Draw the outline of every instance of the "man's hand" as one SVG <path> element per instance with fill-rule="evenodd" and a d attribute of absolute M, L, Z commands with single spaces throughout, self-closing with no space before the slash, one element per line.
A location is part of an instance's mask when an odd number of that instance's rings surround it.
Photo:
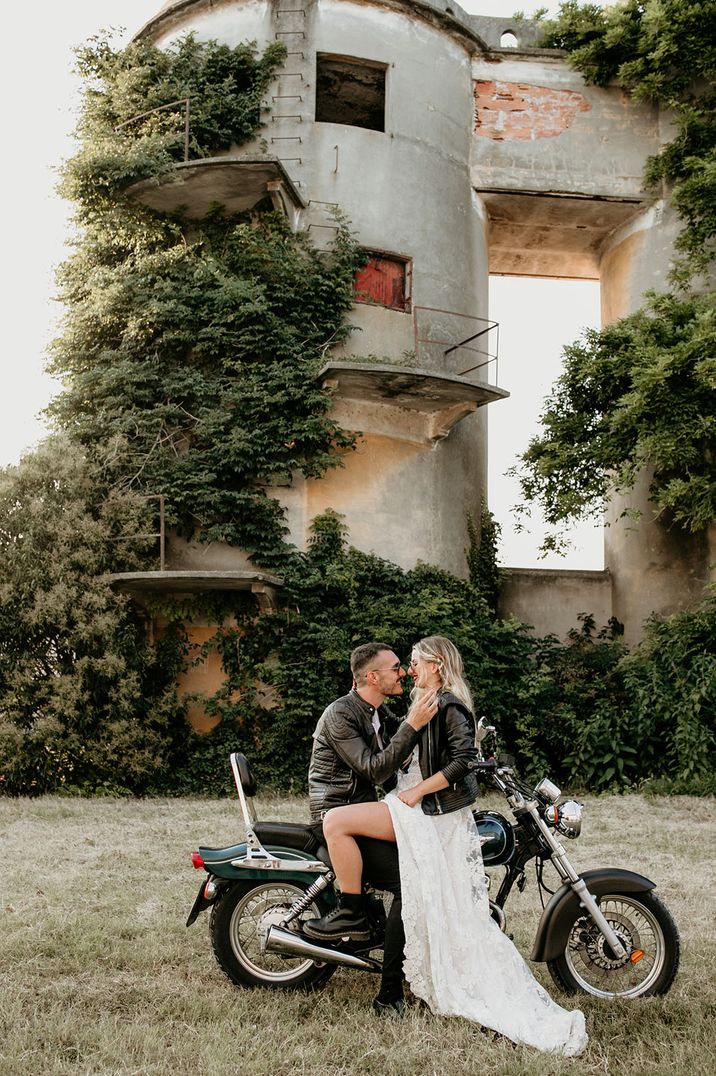
<path fill-rule="evenodd" d="M 417 731 L 427 725 L 438 709 L 437 698 L 437 691 L 433 688 L 424 693 L 420 699 L 412 705 L 408 713 L 406 720 L 411 727 Z"/>

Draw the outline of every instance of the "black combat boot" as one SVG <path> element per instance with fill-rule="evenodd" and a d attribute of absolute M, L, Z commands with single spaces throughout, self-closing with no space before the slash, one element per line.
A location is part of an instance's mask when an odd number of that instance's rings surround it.
<path fill-rule="evenodd" d="M 384 976 L 381 983 L 380 991 L 373 1002 L 373 1009 L 378 1016 L 400 1018 L 404 1015 L 406 1006 L 403 988 L 403 977 L 395 978 Z"/>
<path fill-rule="evenodd" d="M 356 942 L 366 942 L 371 939 L 372 933 L 364 908 L 364 899 L 362 894 L 341 894 L 337 908 L 320 918 L 305 921 L 302 928 L 305 935 L 316 940 L 329 941 L 349 940 Z"/>

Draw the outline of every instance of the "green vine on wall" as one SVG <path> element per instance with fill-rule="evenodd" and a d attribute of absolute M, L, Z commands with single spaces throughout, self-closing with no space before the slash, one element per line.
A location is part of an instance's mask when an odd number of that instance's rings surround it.
<path fill-rule="evenodd" d="M 252 551 L 265 567 L 285 557 L 283 512 L 266 488 L 291 482 L 295 475 L 317 477 L 336 465 L 355 440 L 329 419 L 330 397 L 315 381 L 327 347 L 348 335 L 344 317 L 352 305 L 354 271 L 364 260 L 345 222 L 337 218 L 334 242 L 328 254 L 316 251 L 305 233 L 292 233 L 284 217 L 263 203 L 250 213 L 229 217 L 218 207 L 201 221 L 154 212 L 136 203 L 126 185 L 149 172 L 159 174 L 178 158 L 175 117 L 163 112 L 118 131 L 117 124 L 152 104 L 187 96 L 192 99 L 192 153 L 211 156 L 256 134 L 261 124 L 258 100 L 284 54 L 281 46 L 271 46 L 259 59 L 253 46 L 231 48 L 187 37 L 165 51 L 143 41 L 115 53 L 104 41 L 80 52 L 81 68 L 90 81 L 79 129 L 83 147 L 65 168 L 64 191 L 77 202 L 79 233 L 74 253 L 60 271 L 60 296 L 67 310 L 62 336 L 55 342 L 51 370 L 66 386 L 51 408 L 52 415 L 101 463 L 108 486 L 165 495 L 169 523 L 187 537 L 226 542 Z"/>

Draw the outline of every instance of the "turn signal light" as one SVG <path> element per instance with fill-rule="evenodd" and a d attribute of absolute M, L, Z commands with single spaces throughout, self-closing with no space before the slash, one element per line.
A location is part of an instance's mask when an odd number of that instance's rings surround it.
<path fill-rule="evenodd" d="M 202 857 L 198 851 L 191 852 L 191 859 L 193 867 L 198 870 L 202 870 L 206 868 Z"/>
<path fill-rule="evenodd" d="M 560 814 L 559 807 L 552 805 L 545 809 L 544 813 L 544 817 L 548 824 L 555 826 L 557 825 L 560 819 Z"/>
<path fill-rule="evenodd" d="M 640 949 L 634 949 L 630 955 L 629 959 L 631 963 L 635 964 L 639 962 L 645 955 L 644 951 Z"/>

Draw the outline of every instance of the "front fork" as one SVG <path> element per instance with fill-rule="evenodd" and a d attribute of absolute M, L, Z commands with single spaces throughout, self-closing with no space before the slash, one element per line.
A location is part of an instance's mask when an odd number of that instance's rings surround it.
<path fill-rule="evenodd" d="M 558 873 L 564 882 L 569 885 L 609 945 L 617 959 L 623 959 L 628 956 L 627 951 L 602 912 L 595 897 L 590 893 L 585 882 L 576 872 L 569 861 L 565 848 L 541 817 L 535 802 L 524 804 L 523 809 L 529 813 L 552 852 L 551 859 Z"/>

